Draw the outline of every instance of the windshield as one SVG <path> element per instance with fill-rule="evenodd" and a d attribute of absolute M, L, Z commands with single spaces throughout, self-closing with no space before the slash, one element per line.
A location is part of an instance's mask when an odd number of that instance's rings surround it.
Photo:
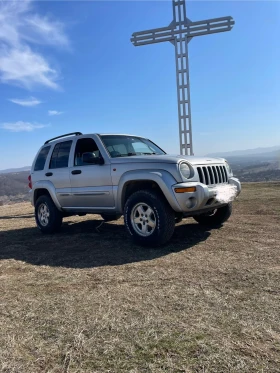
<path fill-rule="evenodd" d="M 121 157 L 133 156 L 140 155 L 162 155 L 166 153 L 149 140 L 142 138 L 130 136 L 114 135 L 103 135 L 99 137 L 102 139 L 102 140 L 109 153 L 112 158 Z"/>

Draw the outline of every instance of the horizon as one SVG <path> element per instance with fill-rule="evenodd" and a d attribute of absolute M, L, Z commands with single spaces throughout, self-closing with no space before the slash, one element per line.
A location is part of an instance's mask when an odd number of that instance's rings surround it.
<path fill-rule="evenodd" d="M 280 156 L 280 145 L 276 145 L 276 146 L 262 148 L 262 147 L 250 149 L 242 149 L 231 151 L 232 152 L 225 151 L 224 154 L 229 153 L 235 153 L 248 151 L 252 151 L 264 149 L 273 149 L 276 151 L 278 151 L 279 149 L 279 154 Z M 27 168 L 31 168 L 33 160 L 32 161 L 30 165 L 21 166 L 17 167 L 12 167 L 8 168 L 0 169 L 0 172 L 8 170 L 20 169 Z M 236 157 L 243 156 L 243 157 L 261 154 L 269 153 L 270 151 L 271 150 L 267 150 L 262 153 L 253 153 L 246 155 L 236 155 Z M 212 154 L 205 154 L 200 157 L 212 156 L 210 155 Z M 216 152 L 219 153 L 224 153 L 222 152 Z M 192 157 L 190 154 L 189 157 Z M 215 154 L 214 152 L 213 154 Z M 232 157 L 234 157 L 233 155 Z"/>
<path fill-rule="evenodd" d="M 172 1 L 119 2 L 37 2 L 28 0 L 0 4 L 0 27 L 4 30 L 0 37 L 0 139 L 1 155 L 0 170 L 25 167 L 32 163 L 36 153 L 46 139 L 77 130 L 84 133 L 97 132 L 134 133 L 152 140 L 169 153 L 179 153 L 179 136 L 174 48 L 170 42 L 136 48 L 129 42 L 133 32 L 168 25 L 172 18 Z M 194 152 L 195 156 L 271 147 L 277 147 L 280 139 L 280 128 L 277 122 L 280 114 L 279 67 L 280 52 L 278 45 L 280 2 L 234 2 L 186 1 L 187 17 L 193 21 L 224 16 L 232 16 L 236 23 L 231 32 L 194 38 L 189 45 L 190 79 Z M 257 27 L 252 27 L 249 21 L 253 19 Z"/>

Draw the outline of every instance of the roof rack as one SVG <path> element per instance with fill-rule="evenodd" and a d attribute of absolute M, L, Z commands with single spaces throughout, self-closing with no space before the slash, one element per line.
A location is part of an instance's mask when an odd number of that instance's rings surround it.
<path fill-rule="evenodd" d="M 44 143 L 44 145 L 49 143 L 50 142 L 55 140 L 61 138 L 73 135 L 78 136 L 83 134 L 80 132 L 73 132 L 71 133 L 66 134 L 59 136 L 55 137 L 48 140 Z"/>

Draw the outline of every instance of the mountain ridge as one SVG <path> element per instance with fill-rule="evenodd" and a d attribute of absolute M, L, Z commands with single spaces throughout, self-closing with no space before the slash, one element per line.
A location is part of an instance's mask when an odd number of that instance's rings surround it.
<path fill-rule="evenodd" d="M 280 145 L 276 146 L 270 147 L 261 147 L 250 149 L 241 150 L 229 151 L 220 152 L 210 153 L 204 156 L 213 157 L 232 157 L 251 156 L 264 155 L 264 154 L 277 156 L 279 154 L 280 156 Z"/>
<path fill-rule="evenodd" d="M 23 166 L 25 167 L 16 168 L 12 168 L 1 170 L 0 169 L 0 174 L 11 173 L 16 173 L 20 172 L 29 171 L 31 170 L 31 166 Z"/>

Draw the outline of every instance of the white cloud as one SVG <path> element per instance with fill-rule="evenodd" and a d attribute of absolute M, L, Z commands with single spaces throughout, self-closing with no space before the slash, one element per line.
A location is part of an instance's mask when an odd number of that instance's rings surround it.
<path fill-rule="evenodd" d="M 0 63 L 1 81 L 8 83 L 13 83 L 21 85 L 29 89 L 37 85 L 42 85 L 49 88 L 58 89 L 58 84 L 56 83 L 57 77 L 57 72 L 49 66 L 42 56 L 33 53 L 29 47 L 24 47 L 24 49 L 14 48 L 6 52 L 0 52 Z"/>
<path fill-rule="evenodd" d="M 58 21 L 52 20 L 47 17 L 43 17 L 36 14 L 26 19 L 26 23 L 30 31 L 31 28 L 32 32 L 24 34 L 24 38 L 33 42 L 41 43 L 43 41 L 44 43 L 59 46 L 69 47 L 69 41 L 65 33 L 63 23 Z"/>
<path fill-rule="evenodd" d="M 53 116 L 60 115 L 64 112 L 53 110 L 49 110 L 48 113 L 49 116 Z"/>
<path fill-rule="evenodd" d="M 31 132 L 37 129 L 48 127 L 48 125 L 46 125 L 21 121 L 16 121 L 18 122 L 10 123 L 5 123 L 1 124 L 1 128 L 11 132 Z"/>
<path fill-rule="evenodd" d="M 26 0 L 18 1 L 14 0 L 7 1 L 0 1 L 0 82 L 19 85 L 31 90 L 34 86 L 42 86 L 54 89 L 59 89 L 58 81 L 59 75 L 57 69 L 51 66 L 45 57 L 36 50 L 32 49 L 34 44 L 42 45 L 47 44 L 57 47 L 69 47 L 69 41 L 65 33 L 63 24 L 55 20 L 34 13 L 31 0 Z"/>
<path fill-rule="evenodd" d="M 34 97 L 29 97 L 31 98 L 23 99 L 9 99 L 9 101 L 10 101 L 21 106 L 30 107 L 32 107 L 41 104 L 41 101 L 40 101 Z"/>

